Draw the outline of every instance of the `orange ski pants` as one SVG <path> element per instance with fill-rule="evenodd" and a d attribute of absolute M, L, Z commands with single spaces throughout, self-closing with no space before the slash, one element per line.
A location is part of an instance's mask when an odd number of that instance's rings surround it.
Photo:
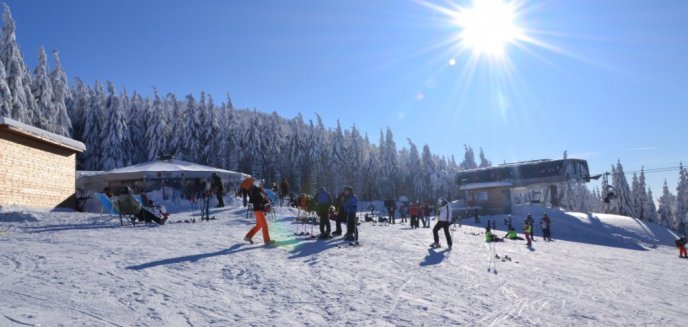
<path fill-rule="evenodd" d="M 264 211 L 255 211 L 256 224 L 246 235 L 247 238 L 252 239 L 257 232 L 262 229 L 263 239 L 265 243 L 270 243 L 270 237 L 267 223 L 265 217 Z"/>

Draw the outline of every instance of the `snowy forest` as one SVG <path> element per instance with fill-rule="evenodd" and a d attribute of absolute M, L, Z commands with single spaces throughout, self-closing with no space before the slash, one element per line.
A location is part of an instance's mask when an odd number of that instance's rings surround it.
<path fill-rule="evenodd" d="M 439 198 L 456 199 L 458 194 L 458 187 L 453 178 L 458 171 L 492 165 L 481 148 L 477 158 L 472 147 L 463 145 L 464 155 L 461 161 L 432 153 L 427 143 L 420 148 L 411 140 L 395 141 L 392 129 L 381 130 L 373 141 L 353 125 L 349 128 L 325 126 L 318 114 L 316 121 L 305 121 L 301 115 L 286 119 L 273 112 L 269 114 L 253 109 L 234 108 L 228 94 L 219 104 L 210 94 L 178 96 L 170 93 L 162 94 L 154 87 L 152 97 L 143 96 L 135 91 L 129 94 L 124 88 L 117 89 L 113 83 L 96 81 L 91 85 L 76 77 L 71 87 L 61 65 L 58 51 L 53 51 L 52 71 L 48 66 L 48 57 L 44 48 L 38 50 L 38 64 L 30 74 L 16 39 L 16 26 L 8 6 L 4 5 L 2 34 L 0 38 L 0 115 L 83 142 L 88 149 L 78 157 L 77 168 L 81 170 L 108 170 L 155 159 L 161 155 L 172 155 L 179 159 L 250 174 L 269 183 L 287 180 L 295 191 L 312 193 L 322 185 L 335 192 L 350 184 L 362 200 L 392 199 L 405 194 L 410 200 L 433 201 Z M 621 163 L 617 162 L 608 174 L 603 175 L 601 185 L 590 190 L 585 184 L 570 183 L 558 186 L 561 205 L 567 209 L 583 212 L 605 212 L 626 215 L 661 224 L 676 230 L 682 229 L 688 218 L 688 169 L 680 165 L 678 187 L 674 196 L 666 183 L 657 199 L 645 184 L 645 172 L 633 173 L 630 186 Z"/>

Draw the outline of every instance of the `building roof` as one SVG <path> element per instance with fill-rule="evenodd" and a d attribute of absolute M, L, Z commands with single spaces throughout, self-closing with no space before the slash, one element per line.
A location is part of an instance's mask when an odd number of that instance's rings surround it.
<path fill-rule="evenodd" d="M 502 181 L 498 182 L 488 182 L 474 183 L 463 185 L 459 188 L 462 190 L 468 190 L 481 189 L 490 188 L 505 187 L 509 187 L 513 186 L 513 182 L 507 182 Z"/>
<path fill-rule="evenodd" d="M 32 126 L 20 122 L 6 117 L 0 117 L 0 129 L 6 129 L 15 133 L 21 134 L 38 140 L 56 145 L 76 152 L 84 152 L 86 149 L 85 145 L 81 142 Z"/>
<path fill-rule="evenodd" d="M 84 176 L 84 177 L 108 181 L 119 180 L 129 180 L 155 178 L 181 177 L 182 175 L 187 178 L 207 178 L 213 173 L 217 173 L 218 175 L 227 177 L 231 176 L 241 180 L 249 175 L 241 173 L 217 168 L 184 161 L 176 159 L 158 159 L 151 161 L 145 162 L 130 166 L 101 172 L 92 176 Z"/>

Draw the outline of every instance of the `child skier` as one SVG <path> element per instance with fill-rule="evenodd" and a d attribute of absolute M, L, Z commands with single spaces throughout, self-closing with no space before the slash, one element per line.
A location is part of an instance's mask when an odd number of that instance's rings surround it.
<path fill-rule="evenodd" d="M 676 244 L 679 249 L 679 257 L 682 258 L 688 258 L 688 256 L 685 245 L 686 247 L 687 240 L 685 236 L 682 236 L 682 237 L 676 240 Z"/>

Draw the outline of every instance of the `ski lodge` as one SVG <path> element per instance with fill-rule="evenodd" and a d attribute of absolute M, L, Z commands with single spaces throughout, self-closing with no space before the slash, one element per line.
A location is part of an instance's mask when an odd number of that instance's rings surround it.
<path fill-rule="evenodd" d="M 83 143 L 4 117 L 0 117 L 0 206 L 16 206 L 34 208 L 52 209 L 58 207 L 75 207 L 76 171 L 76 155 L 86 150 Z"/>
<path fill-rule="evenodd" d="M 511 213 L 513 195 L 526 195 L 528 202 L 548 204 L 552 206 L 559 206 L 558 184 L 569 182 L 589 182 L 591 178 L 589 173 L 587 161 L 579 159 L 564 159 L 552 160 L 545 159 L 505 164 L 484 168 L 472 169 L 459 172 L 455 178 L 460 187 L 460 198 L 467 207 L 480 207 L 483 214 L 504 214 Z M 545 191 L 534 191 L 542 188 Z M 538 196 L 532 196 L 535 192 Z"/>

